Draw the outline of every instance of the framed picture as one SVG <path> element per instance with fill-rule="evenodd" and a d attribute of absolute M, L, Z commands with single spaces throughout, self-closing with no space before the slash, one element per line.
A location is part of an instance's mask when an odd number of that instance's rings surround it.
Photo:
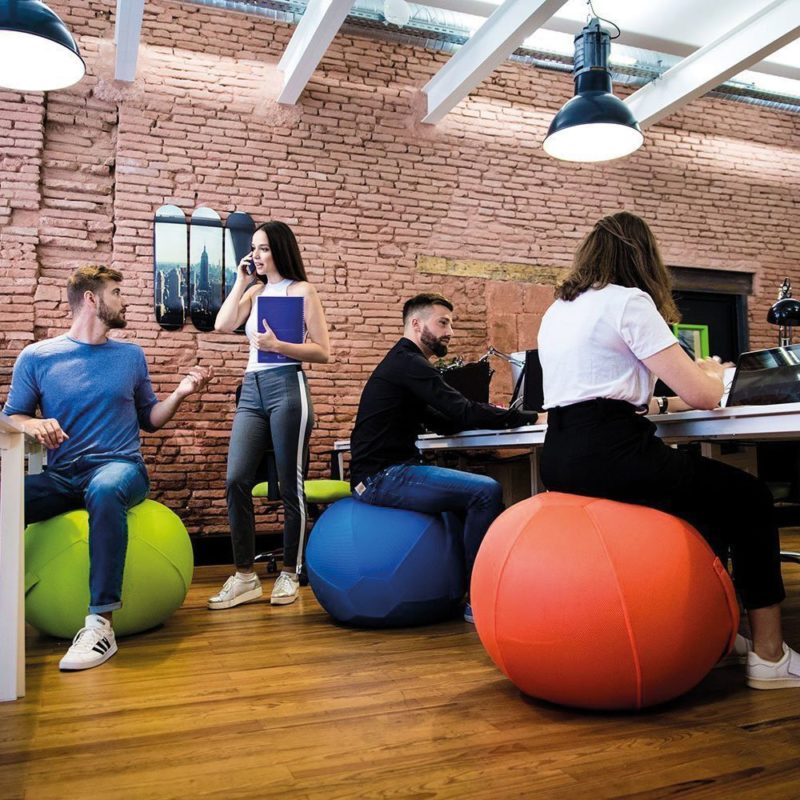
<path fill-rule="evenodd" d="M 709 357 L 710 353 L 709 346 L 709 334 L 707 325 L 697 325 L 691 324 L 677 323 L 672 325 L 672 329 L 680 344 L 696 359 Z"/>

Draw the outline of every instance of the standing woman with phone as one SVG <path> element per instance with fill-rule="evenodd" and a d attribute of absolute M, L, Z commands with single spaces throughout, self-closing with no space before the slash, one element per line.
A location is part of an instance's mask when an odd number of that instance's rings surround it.
<path fill-rule="evenodd" d="M 236 281 L 217 316 L 215 330 L 231 333 L 243 323 L 250 343 L 249 357 L 232 428 L 227 465 L 226 496 L 236 571 L 225 583 L 219 593 L 207 600 L 209 609 L 225 609 L 259 598 L 263 591 L 253 567 L 255 552 L 255 520 L 251 492 L 258 480 L 256 472 L 267 449 L 273 448 L 284 509 L 284 567 L 273 586 L 270 602 L 274 605 L 290 604 L 297 599 L 299 583 L 297 569 L 303 552 L 306 524 L 304 485 L 305 461 L 314 414 L 302 361 L 325 364 L 329 359 L 329 336 L 322 306 L 314 286 L 308 282 L 298 244 L 290 227 L 281 221 L 269 221 L 256 228 L 252 238 L 252 252 L 238 264 Z M 306 335 L 302 344 L 280 341 L 265 321 L 258 318 L 258 297 L 302 297 Z M 277 353 L 294 360 L 289 363 L 259 363 L 259 350 Z"/>

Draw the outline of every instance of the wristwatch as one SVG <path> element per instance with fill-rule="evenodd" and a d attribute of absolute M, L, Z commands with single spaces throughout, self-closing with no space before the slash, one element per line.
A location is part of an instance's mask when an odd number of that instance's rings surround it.
<path fill-rule="evenodd" d="M 654 398 L 656 401 L 658 410 L 658 414 L 664 414 L 668 412 L 668 406 L 669 404 L 668 399 L 666 396 L 664 396 Z"/>

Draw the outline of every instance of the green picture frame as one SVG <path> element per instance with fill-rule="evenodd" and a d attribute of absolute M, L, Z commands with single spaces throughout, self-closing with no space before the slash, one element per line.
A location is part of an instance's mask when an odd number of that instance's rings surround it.
<path fill-rule="evenodd" d="M 681 344 L 692 351 L 696 359 L 702 358 L 706 358 L 710 356 L 708 325 L 701 325 L 681 323 L 673 323 L 672 328 L 673 332 Z"/>

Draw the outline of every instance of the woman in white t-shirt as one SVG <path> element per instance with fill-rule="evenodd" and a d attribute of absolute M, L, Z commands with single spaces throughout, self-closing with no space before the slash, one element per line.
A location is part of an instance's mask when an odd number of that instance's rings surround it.
<path fill-rule="evenodd" d="M 626 211 L 601 219 L 578 247 L 572 271 L 556 291 L 556 300 L 544 316 L 538 338 L 548 425 L 541 463 L 542 480 L 549 490 L 600 497 L 654 507 L 681 517 L 697 527 L 725 562 L 730 554 L 735 585 L 748 614 L 753 641 L 737 636 L 736 653 L 747 665 L 747 683 L 757 689 L 800 687 L 800 657 L 783 642 L 779 605 L 785 596 L 781 577 L 778 534 L 771 493 L 759 479 L 728 465 L 668 447 L 655 434 L 656 426 L 643 415 L 674 410 L 716 408 L 723 393 L 723 366 L 718 359 L 692 360 L 680 346 L 667 324 L 679 318 L 671 293 L 671 280 L 651 231 L 642 219 Z M 657 376 L 679 395 L 667 401 L 651 397 Z"/>
<path fill-rule="evenodd" d="M 255 553 L 255 522 L 251 492 L 259 477 L 256 473 L 268 448 L 273 449 L 284 510 L 284 564 L 271 592 L 270 604 L 283 605 L 296 601 L 299 583 L 298 570 L 302 558 L 306 524 L 304 477 L 308 443 L 315 417 L 302 362 L 326 363 L 329 359 L 329 338 L 323 309 L 315 288 L 308 282 L 300 251 L 292 230 L 284 222 L 272 221 L 260 225 L 252 236 L 252 253 L 239 263 L 236 281 L 217 316 L 215 330 L 231 333 L 243 323 L 250 343 L 249 358 L 234 419 L 229 448 L 226 484 L 226 495 L 236 573 L 227 580 L 219 593 L 207 600 L 210 609 L 227 609 L 262 596 L 260 582 L 253 569 Z M 259 333 L 258 297 L 302 297 L 306 340 L 299 344 L 279 340 L 263 319 L 265 331 Z M 258 352 L 267 352 L 291 359 L 261 363 Z"/>

